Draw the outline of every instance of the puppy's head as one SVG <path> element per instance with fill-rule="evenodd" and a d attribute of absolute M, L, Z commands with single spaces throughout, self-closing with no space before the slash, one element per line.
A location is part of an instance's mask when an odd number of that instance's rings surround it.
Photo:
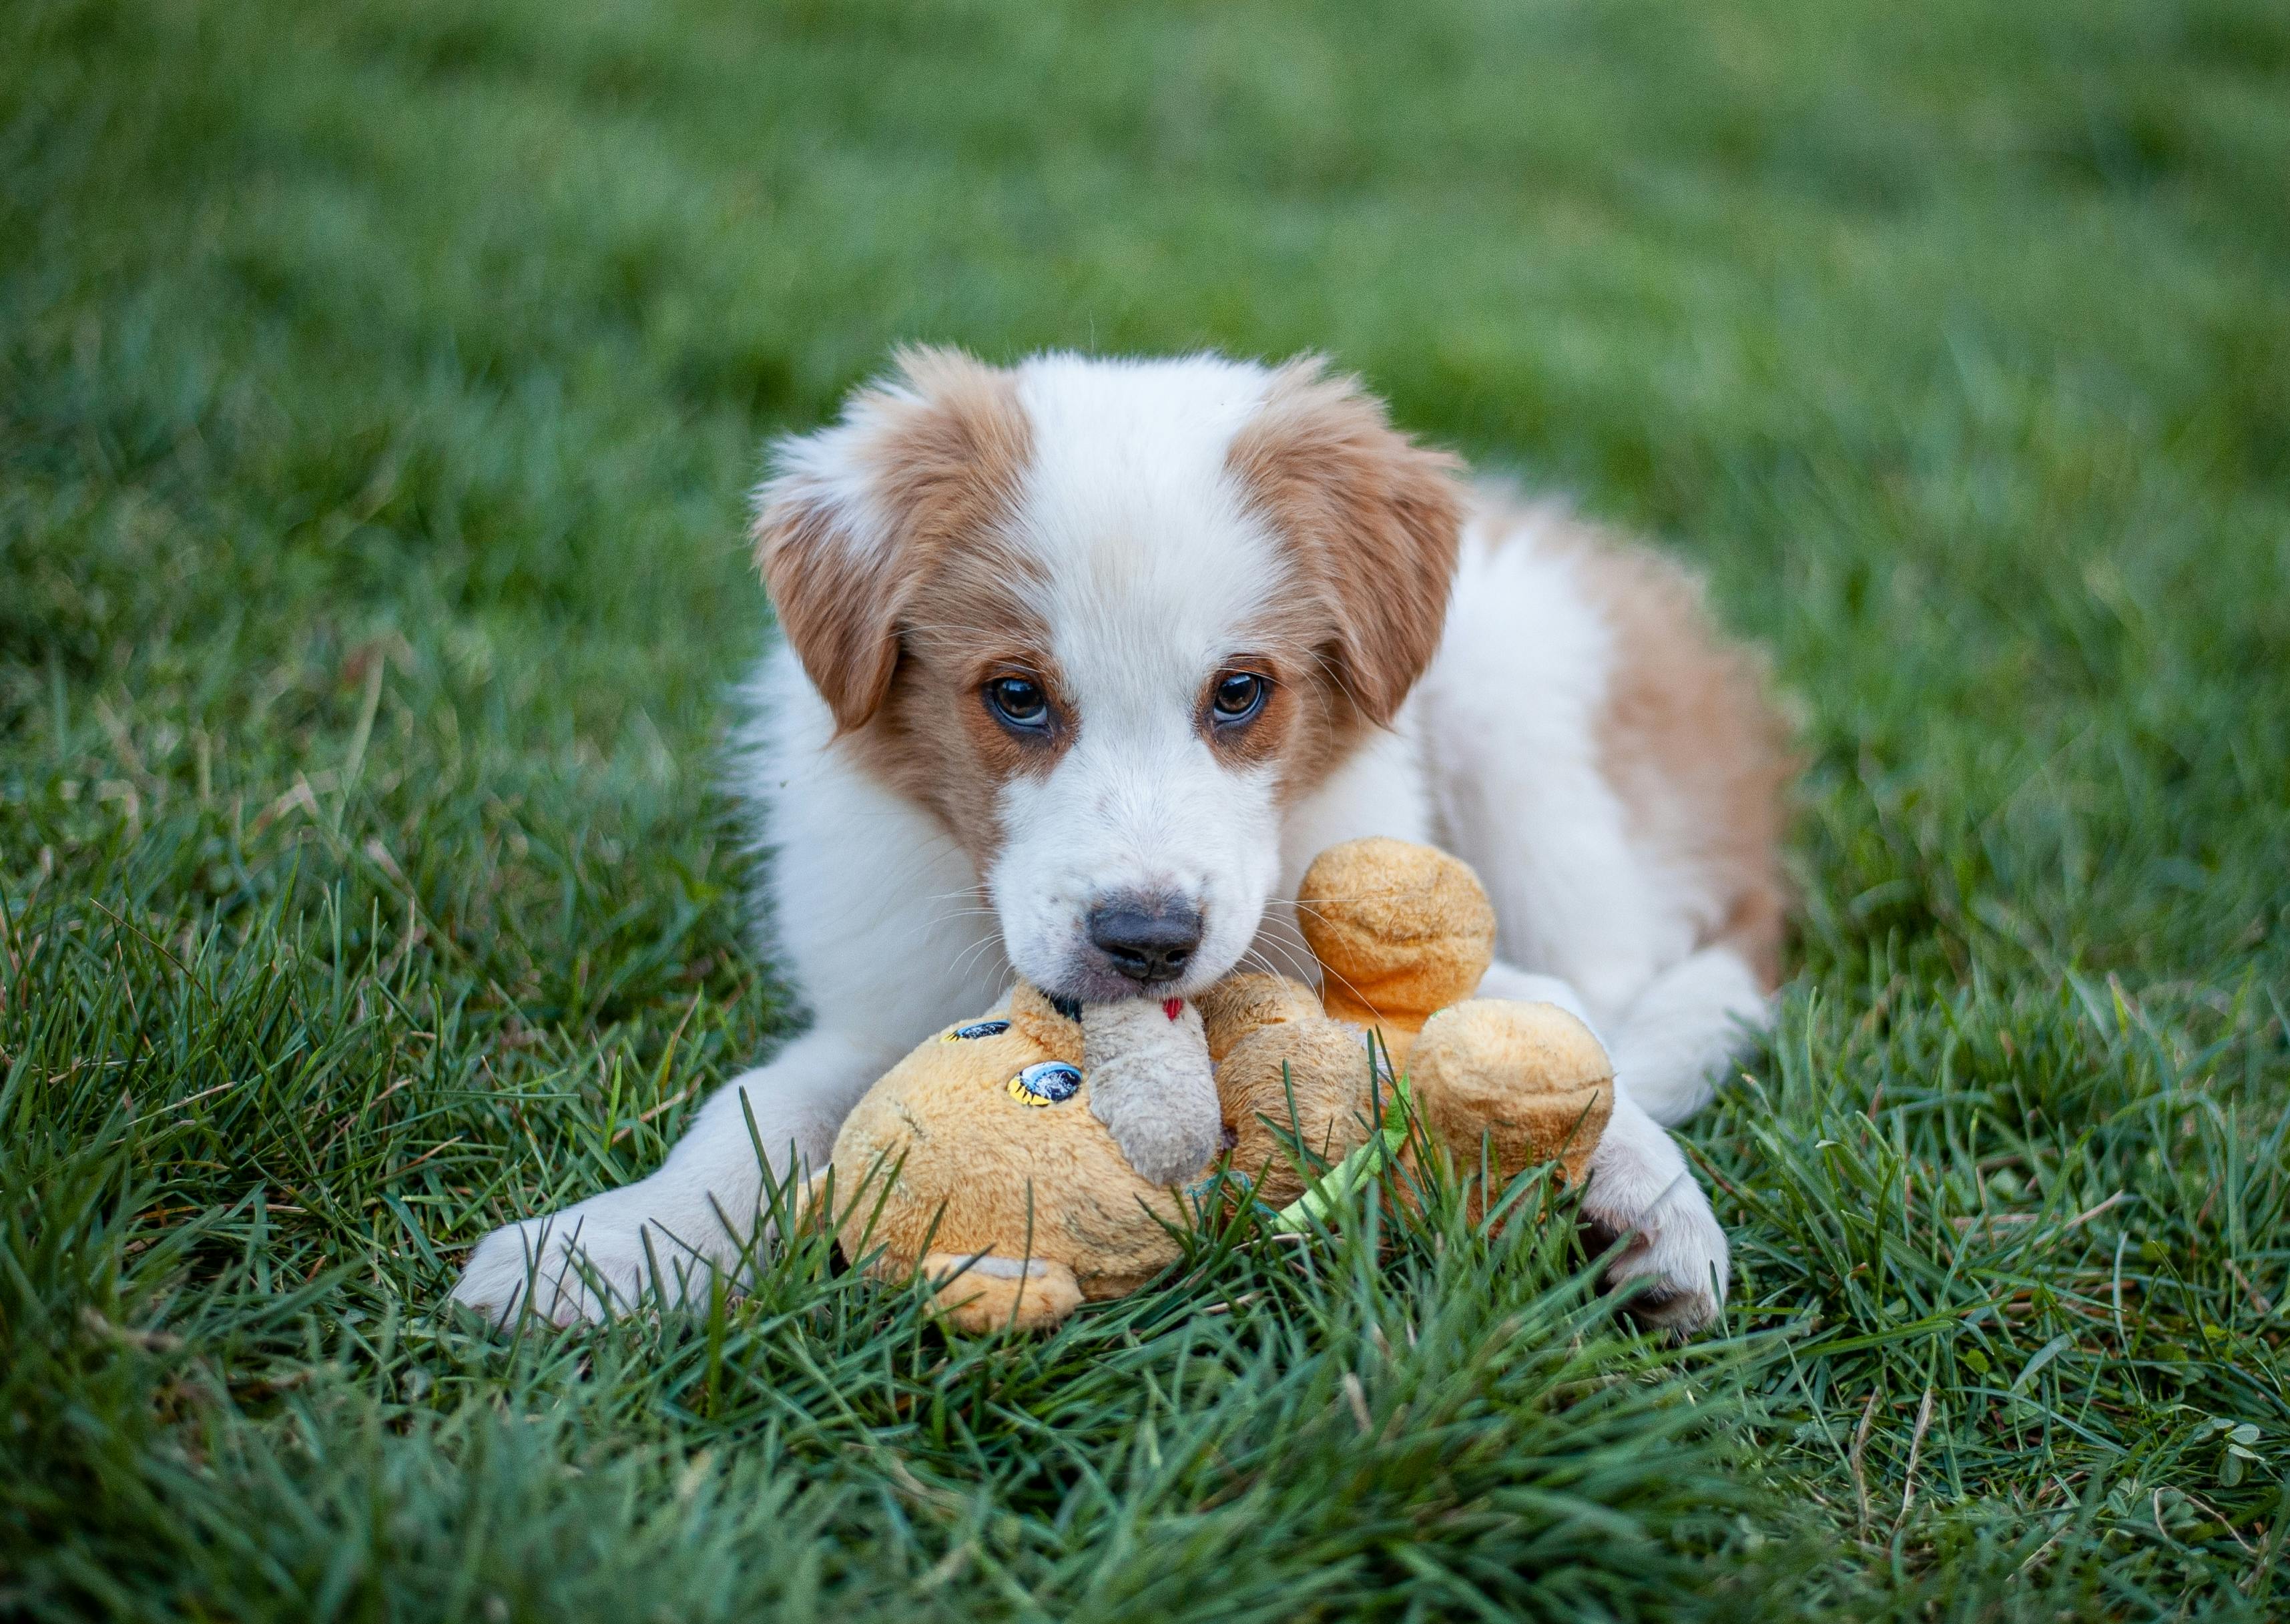
<path fill-rule="evenodd" d="M 1437 644 L 1455 559 L 1460 508 L 1453 460 L 1397 434 L 1374 399 L 1312 360 L 1274 370 L 1206 358 L 1141 364 L 1045 356 L 1006 371 L 934 349 L 903 354 L 895 376 L 853 396 L 837 424 L 779 446 L 775 475 L 759 492 L 758 556 L 789 640 L 836 720 L 838 749 L 935 815 L 973 859 L 1015 969 L 1048 992 L 1084 999 L 1193 994 L 1230 969 L 1253 940 L 1277 873 L 1280 812 L 1325 777 L 1366 730 L 1389 724 Z"/>

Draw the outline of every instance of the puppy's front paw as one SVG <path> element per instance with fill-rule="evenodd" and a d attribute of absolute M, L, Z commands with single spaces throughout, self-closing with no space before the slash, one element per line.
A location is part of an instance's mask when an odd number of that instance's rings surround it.
<path fill-rule="evenodd" d="M 655 1228 L 649 1252 L 642 1219 L 614 1216 L 606 1202 L 590 1201 L 553 1214 L 506 1226 L 487 1236 L 473 1250 L 452 1298 L 503 1326 L 527 1310 L 557 1326 L 600 1322 L 629 1310 L 653 1279 L 655 1261 L 664 1278 L 659 1282 L 667 1298 L 681 1301 L 689 1273 L 695 1291 L 704 1292 L 709 1268 Z"/>
<path fill-rule="evenodd" d="M 1714 1324 L 1724 1307 L 1730 1261 L 1729 1244 L 1701 1187 L 1689 1177 L 1681 1177 L 1643 1211 L 1632 1213 L 1600 1204 L 1595 1177 L 1582 1206 L 1588 1244 L 1594 1254 L 1605 1252 L 1627 1233 L 1632 1238 L 1607 1267 L 1605 1284 L 1613 1291 L 1633 1286 L 1628 1311 L 1642 1323 L 1687 1336 Z"/>

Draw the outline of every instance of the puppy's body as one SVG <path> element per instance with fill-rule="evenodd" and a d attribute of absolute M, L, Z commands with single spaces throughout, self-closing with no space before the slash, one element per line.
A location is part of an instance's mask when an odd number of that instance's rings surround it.
<path fill-rule="evenodd" d="M 456 1295 L 507 1315 L 532 1280 L 543 1311 L 563 1320 L 629 1300 L 653 1268 L 696 1276 L 738 1255 L 763 1188 L 757 1156 L 818 1164 L 857 1095 L 922 1036 L 996 1001 L 1013 973 L 1081 1000 L 1195 993 L 1245 958 L 1289 971 L 1307 964 L 1285 900 L 1315 852 L 1373 833 L 1441 844 L 1475 866 L 1497 907 L 1501 941 L 1488 993 L 1555 998 L 1587 1016 L 1615 1053 L 1619 1100 L 1585 1201 L 1597 1224 L 1642 1236 L 1615 1273 L 1651 1276 L 1659 1313 L 1700 1324 L 1722 1300 L 1726 1245 L 1701 1193 L 1662 1127 L 1697 1108 L 1770 988 L 1782 918 L 1776 854 L 1782 751 L 1750 661 L 1716 639 L 1678 571 L 1546 509 L 1459 484 L 1449 460 L 1410 444 L 1348 381 L 1204 358 L 1140 364 L 1045 356 L 1010 372 L 926 353 L 828 429 L 785 446 L 758 524 L 759 549 L 788 638 L 758 671 L 742 782 L 760 813 L 778 948 L 815 1013 L 813 1029 L 713 1099 L 658 1174 L 485 1240 Z"/>

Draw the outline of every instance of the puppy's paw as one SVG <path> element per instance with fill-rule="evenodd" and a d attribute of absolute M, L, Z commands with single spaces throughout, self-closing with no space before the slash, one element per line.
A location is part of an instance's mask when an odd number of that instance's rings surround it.
<path fill-rule="evenodd" d="M 473 1250 L 452 1298 L 503 1326 L 527 1312 L 558 1326 L 600 1322 L 629 1310 L 646 1289 L 657 1284 L 669 1302 L 683 1301 L 687 1287 L 696 1295 L 704 1295 L 710 1269 L 660 1229 L 648 1228 L 639 1217 L 614 1215 L 607 1200 L 583 1203 L 554 1214 L 505 1226 L 487 1236 Z"/>
<path fill-rule="evenodd" d="M 1627 1234 L 1629 1244 L 1607 1266 L 1605 1283 L 1609 1290 L 1630 1289 L 1627 1311 L 1642 1324 L 1685 1336 L 1705 1330 L 1718 1320 L 1725 1302 L 1730 1260 L 1729 1243 L 1701 1187 L 1689 1177 L 1678 1179 L 1645 1210 L 1632 1213 L 1599 1204 L 1595 1178 L 1583 1205 L 1587 1243 L 1594 1255 L 1603 1253 Z"/>

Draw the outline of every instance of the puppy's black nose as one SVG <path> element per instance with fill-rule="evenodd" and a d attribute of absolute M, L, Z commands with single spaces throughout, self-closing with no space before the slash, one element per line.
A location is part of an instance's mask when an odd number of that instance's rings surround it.
<path fill-rule="evenodd" d="M 1086 918 L 1090 938 L 1120 974 L 1141 983 L 1166 982 L 1179 976 L 1201 942 L 1203 921 L 1197 909 L 1180 901 L 1124 897 L 1113 899 L 1093 908 Z"/>

